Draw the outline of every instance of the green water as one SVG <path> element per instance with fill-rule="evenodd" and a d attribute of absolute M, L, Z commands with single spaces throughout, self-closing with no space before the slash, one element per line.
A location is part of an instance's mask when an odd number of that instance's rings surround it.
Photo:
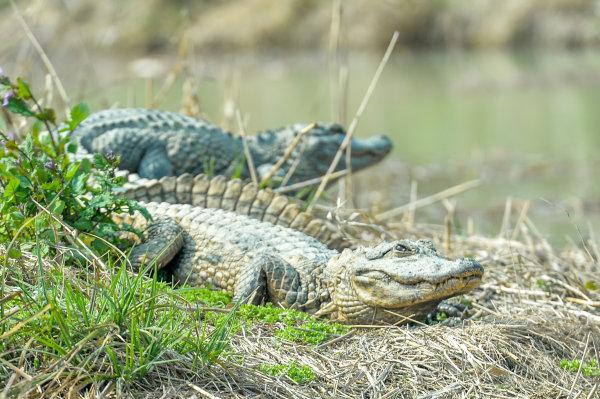
<path fill-rule="evenodd" d="M 390 161 L 358 177 L 357 200 L 360 206 L 369 208 L 375 201 L 381 209 L 406 204 L 411 180 L 417 181 L 419 197 L 425 196 L 473 178 L 481 178 L 482 186 L 456 197 L 461 224 L 472 217 L 478 232 L 497 233 L 507 197 L 512 196 L 518 210 L 525 200 L 530 200 L 530 218 L 543 233 L 560 242 L 568 235 L 577 239 L 576 224 L 585 234 L 599 222 L 600 194 L 597 172 L 600 162 L 600 52 L 448 54 L 428 53 L 416 54 L 399 52 L 389 61 L 357 129 L 359 137 L 382 131 L 392 137 L 395 147 Z M 332 113 L 331 80 L 327 57 L 286 55 L 279 57 L 224 57 L 218 60 L 197 58 L 193 72 L 198 82 L 198 94 L 203 114 L 212 122 L 235 127 L 226 116 L 227 100 L 232 100 L 246 117 L 249 132 L 299 121 L 339 119 Z M 106 84 L 90 93 L 96 106 L 112 104 L 144 106 L 149 88 L 148 79 L 129 77 Z M 379 54 L 355 54 L 348 57 L 347 123 L 355 113 L 379 61 Z M 181 81 L 160 99 L 160 107 L 178 110 L 181 98 Z M 440 223 L 446 210 L 439 204 L 418 212 L 422 221 Z M 151 90 L 155 94 L 164 79 L 154 78 Z M 582 201 L 590 203 L 592 209 L 578 209 Z M 335 95 L 334 106 L 345 102 Z"/>

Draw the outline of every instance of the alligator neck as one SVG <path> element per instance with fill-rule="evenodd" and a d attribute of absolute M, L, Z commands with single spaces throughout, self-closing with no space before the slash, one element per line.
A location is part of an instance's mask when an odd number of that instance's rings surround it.
<path fill-rule="evenodd" d="M 251 157 L 255 167 L 258 168 L 262 165 L 268 165 L 266 164 L 274 165 L 277 161 L 281 153 L 279 140 L 275 131 L 266 131 L 252 136 L 246 137 L 246 140 Z M 243 145 L 243 144 L 240 137 L 240 144 Z M 245 169 L 247 172 L 247 163 Z"/>

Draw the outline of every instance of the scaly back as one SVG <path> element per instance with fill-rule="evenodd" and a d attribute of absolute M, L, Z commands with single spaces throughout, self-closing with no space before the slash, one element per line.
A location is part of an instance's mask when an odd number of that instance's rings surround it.
<path fill-rule="evenodd" d="M 301 209 L 297 202 L 287 196 L 275 193 L 269 188 L 259 189 L 254 183 L 245 183 L 239 179 L 229 179 L 223 176 L 217 176 L 211 179 L 203 174 L 195 176 L 188 174 L 177 176 L 164 177 L 158 180 L 152 179 L 140 179 L 129 182 L 122 188 L 122 194 L 128 198 L 144 202 L 165 202 L 175 204 L 189 204 L 203 208 L 221 209 L 235 212 L 262 221 L 294 229 L 317 239 L 329 247 L 340 251 L 351 246 L 350 242 L 329 222 Z"/>

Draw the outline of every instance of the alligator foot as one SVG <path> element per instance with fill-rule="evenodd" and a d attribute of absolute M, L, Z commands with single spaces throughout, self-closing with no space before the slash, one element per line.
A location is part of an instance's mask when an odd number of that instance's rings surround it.
<path fill-rule="evenodd" d="M 438 304 L 435 311 L 432 312 L 427 315 L 427 322 L 431 324 L 441 324 L 447 326 L 455 326 L 460 324 L 468 315 L 468 307 L 461 303 L 448 300 L 444 300 Z"/>

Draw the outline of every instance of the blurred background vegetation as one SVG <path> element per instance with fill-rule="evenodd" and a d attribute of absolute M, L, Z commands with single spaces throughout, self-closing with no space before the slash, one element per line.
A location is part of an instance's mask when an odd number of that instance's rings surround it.
<path fill-rule="evenodd" d="M 300 0 L 17 0 L 18 13 L 7 0 L 0 0 L 0 61 L 6 74 L 23 76 L 48 91 L 47 101 L 63 102 L 33 42 L 34 35 L 54 67 L 71 103 L 84 100 L 95 110 L 112 106 L 150 106 L 196 114 L 237 132 L 235 109 L 242 110 L 249 132 L 299 121 L 334 120 L 349 123 L 394 31 L 399 31 L 399 42 L 360 123 L 359 136 L 383 131 L 395 140 L 394 153 L 384 164 L 355 176 L 355 205 L 368 210 L 384 210 L 410 202 L 411 189 L 420 198 L 474 178 L 482 184 L 459 196 L 417 211 L 417 220 L 440 224 L 450 215 L 457 229 L 495 235 L 506 225 L 526 216 L 554 242 L 581 241 L 582 236 L 593 238 L 600 221 L 600 111 L 600 0 L 350 0 L 334 1 Z"/>

